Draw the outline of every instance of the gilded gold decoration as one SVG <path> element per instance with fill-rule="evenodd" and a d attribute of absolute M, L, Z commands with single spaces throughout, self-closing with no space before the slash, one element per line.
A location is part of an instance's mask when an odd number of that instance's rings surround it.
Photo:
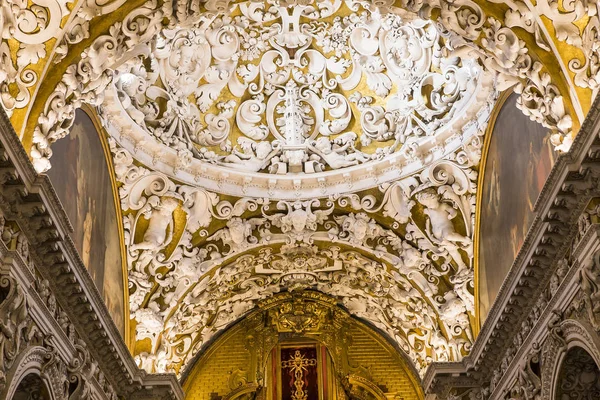
<path fill-rule="evenodd" d="M 307 400 L 307 395 L 304 390 L 304 380 L 303 376 L 304 372 L 308 366 L 315 366 L 318 360 L 314 359 L 308 359 L 297 349 L 289 360 L 282 361 L 281 367 L 285 369 L 290 369 L 294 374 L 294 384 L 295 391 L 292 396 L 292 400 Z"/>
<path fill-rule="evenodd" d="M 598 8 L 593 2 L 511 1 L 290 1 L 123 1 L 10 0 L 0 3 L 0 103 L 9 114 L 34 165 L 40 173 L 51 167 L 52 144 L 69 133 L 77 107 L 94 107 L 109 138 L 123 215 L 123 248 L 126 253 L 130 309 L 138 364 L 150 372 L 184 371 L 216 335 L 278 293 L 318 291 L 330 294 L 354 315 L 365 319 L 381 330 L 407 355 L 420 375 L 435 361 L 460 361 L 470 353 L 477 330 L 476 216 L 479 172 L 487 125 L 499 92 L 510 89 L 519 94 L 518 106 L 531 118 L 548 128 L 556 150 L 567 152 L 599 87 Z M 293 302 L 269 314 L 279 334 L 320 332 L 329 316 L 316 306 Z"/>
<path fill-rule="evenodd" d="M 402 356 L 383 336 L 339 307 L 334 299 L 319 293 L 306 291 L 299 293 L 281 293 L 263 301 L 248 316 L 229 328 L 226 332 L 199 353 L 195 361 L 183 374 L 186 399 L 201 400 L 210 400 L 211 393 L 216 393 L 224 398 L 251 398 L 272 399 L 279 374 L 289 371 L 282 366 L 282 362 L 294 362 L 289 359 L 275 360 L 279 362 L 278 372 L 272 370 L 274 351 L 280 348 L 317 348 L 319 370 L 326 387 L 322 398 L 334 400 L 346 400 L 348 393 L 365 393 L 365 400 L 381 400 L 385 398 L 424 399 L 416 376 Z M 324 323 L 318 330 L 302 332 L 279 332 L 273 316 L 281 309 L 287 309 L 287 304 L 295 304 L 298 309 L 309 306 L 323 311 Z M 325 360 L 320 359 L 321 354 L 328 354 Z M 321 353 L 321 346 L 325 349 L 325 353 Z"/>
<path fill-rule="evenodd" d="M 279 309 L 275 311 L 274 319 L 279 332 L 288 332 L 301 333 L 320 330 L 325 320 L 325 316 L 326 310 L 320 308 L 315 304 L 304 301 L 300 298 L 295 298 L 293 302 L 282 305 Z"/>

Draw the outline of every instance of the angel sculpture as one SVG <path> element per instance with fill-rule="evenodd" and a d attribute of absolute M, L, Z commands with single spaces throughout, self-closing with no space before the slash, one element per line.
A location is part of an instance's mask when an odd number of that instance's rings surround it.
<path fill-rule="evenodd" d="M 180 203 L 174 198 L 170 197 L 165 197 L 160 199 L 157 205 L 153 207 L 149 204 L 150 208 L 142 214 L 149 215 L 149 224 L 141 242 L 131 244 L 129 248 L 130 255 L 140 250 L 144 251 L 139 255 L 138 264 L 135 269 L 142 272 L 156 255 L 168 245 L 172 241 L 174 224 L 173 213 Z"/>
<path fill-rule="evenodd" d="M 596 255 L 593 261 L 591 260 L 585 263 L 580 273 L 581 285 L 584 295 L 584 304 L 590 320 L 595 329 L 600 329 L 600 322 L 598 321 L 600 312 L 600 278 L 597 272 L 598 265 L 600 260 L 600 256 Z"/>
<path fill-rule="evenodd" d="M 220 240 L 229 247 L 229 253 L 231 253 L 245 250 L 253 244 L 257 243 L 258 239 L 252 235 L 252 233 L 256 227 L 260 226 L 265 222 L 265 218 L 253 218 L 245 220 L 241 218 L 237 217 L 228 221 L 225 228 L 221 229 L 207 240 Z"/>
<path fill-rule="evenodd" d="M 368 156 L 360 152 L 356 151 L 348 153 L 349 149 L 355 150 L 353 144 L 356 138 L 356 134 L 352 132 L 348 132 L 341 135 L 332 141 L 325 137 L 318 138 L 311 147 L 313 151 L 319 155 L 332 169 L 338 169 L 359 164 L 360 163 L 368 160 Z"/>
<path fill-rule="evenodd" d="M 154 210 L 150 211 L 150 218 L 147 230 L 144 234 L 142 242 L 130 246 L 131 251 L 163 248 L 171 241 L 173 232 L 173 213 L 180 203 L 176 199 L 169 197 L 165 197 Z"/>
<path fill-rule="evenodd" d="M 265 168 L 268 162 L 277 151 L 276 148 L 274 151 L 272 144 L 267 141 L 262 141 L 257 143 L 251 140 L 242 137 L 238 139 L 238 143 L 242 151 L 237 150 L 237 146 L 233 149 L 231 154 L 224 158 L 222 164 L 235 169 L 242 169 L 246 171 L 257 172 Z"/>
<path fill-rule="evenodd" d="M 469 318 L 467 313 L 467 309 L 463 301 L 452 291 L 448 291 L 444 296 L 444 302 L 439 305 L 440 317 L 451 329 L 454 332 L 464 331 L 471 341 L 472 341 Z"/>
<path fill-rule="evenodd" d="M 456 232 L 452 221 L 458 214 L 456 210 L 450 205 L 440 201 L 436 192 L 432 189 L 428 189 L 421 192 L 416 195 L 417 201 L 425 207 L 424 212 L 428 217 L 426 231 L 429 237 L 434 243 L 447 250 L 458 266 L 457 274 L 462 274 L 468 271 L 467 267 L 458 251 L 459 246 L 469 254 L 470 254 L 472 243 L 471 239 Z"/>

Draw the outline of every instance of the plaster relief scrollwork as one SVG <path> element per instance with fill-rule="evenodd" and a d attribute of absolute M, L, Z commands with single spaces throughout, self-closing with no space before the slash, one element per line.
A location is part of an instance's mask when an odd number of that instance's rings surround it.
<path fill-rule="evenodd" d="M 281 175 L 292 173 L 316 174 L 374 162 L 396 153 L 403 164 L 433 160 L 437 151 L 453 141 L 447 128 L 459 129 L 461 116 L 471 111 L 485 97 L 482 83 L 493 76 L 500 91 L 512 86 L 522 95 L 518 103 L 526 114 L 554 131 L 553 141 L 559 150 L 566 151 L 570 147 L 572 120 L 558 87 L 551 82 L 551 76 L 529 52 L 524 41 L 513 30 L 516 26 L 535 34 L 540 48 L 549 49 L 536 20 L 526 6 L 512 5 L 505 22 L 490 17 L 474 2 L 429 4 L 427 10 L 440 9 L 440 26 L 418 19 L 404 19 L 397 14 L 425 12 L 423 2 L 403 5 L 404 13 L 388 4 L 378 4 L 379 13 L 373 13 L 367 3 L 356 2 L 349 6 L 338 3 L 301 4 L 293 13 L 286 3 L 268 2 L 262 5 L 236 4 L 226 13 L 227 4 L 213 5 L 216 19 L 208 20 L 194 13 L 181 29 L 167 30 L 159 36 L 156 54 L 133 59 L 121 67 L 111 100 L 122 105 L 120 111 L 111 104 L 105 111 L 106 117 L 113 116 L 114 136 L 119 137 L 131 125 L 140 130 L 131 139 L 150 141 L 156 152 L 163 144 L 179 151 L 184 148 L 204 163 Z M 178 54 L 176 63 L 163 61 L 163 48 Z M 559 25 L 570 31 L 581 13 L 577 10 L 577 17 Z M 363 79 L 368 90 L 348 95 Z M 314 22 L 335 12 L 341 14 L 330 22 Z M 154 83 L 158 76 L 169 82 L 164 88 Z M 352 117 L 361 123 L 357 132 L 350 122 Z M 435 145 L 423 143 L 427 137 L 437 137 Z M 211 55 L 200 63 L 196 60 L 198 54 Z M 192 160 L 189 169 L 197 170 L 199 165 Z M 456 18 L 458 14 L 469 15 L 471 19 Z M 166 105 L 158 106 L 157 99 L 163 99 Z M 482 70 L 477 58 L 490 73 Z M 381 142 L 374 151 L 372 142 Z M 540 4 L 539 12 L 549 12 Z M 515 15 L 527 16 L 520 22 Z M 180 92 L 191 97 L 177 97 Z M 471 43 L 480 39 L 481 46 Z M 566 20 L 561 13 L 557 19 Z"/>
<path fill-rule="evenodd" d="M 163 16 L 155 1 L 149 1 L 126 16 L 124 20 L 111 26 L 108 33 L 98 36 L 89 48 L 82 53 L 81 58 L 76 64 L 70 65 L 55 90 L 45 102 L 44 111 L 40 116 L 34 131 L 32 148 L 30 153 L 36 171 L 45 171 L 50 167 L 49 159 L 52 154 L 50 144 L 67 135 L 75 116 L 75 110 L 83 104 L 97 105 L 102 102 L 105 90 L 112 77 L 111 67 L 121 59 L 126 53 L 137 45 L 142 45 L 148 41 L 151 36 L 155 35 L 160 26 L 159 20 Z"/>
<path fill-rule="evenodd" d="M 0 66 L 0 103 L 10 116 L 15 109 L 25 108 L 32 101 L 31 89 L 39 83 L 39 73 L 36 69 L 36 65 L 47 57 L 47 43 L 59 34 L 61 27 L 61 19 L 70 13 L 67 6 L 68 1 L 62 0 L 35 0 L 30 2 L 19 0 L 7 0 L 0 5 Z M 9 39 L 15 40 L 18 48 L 14 55 L 7 41 Z"/>
<path fill-rule="evenodd" d="M 28 313 L 25 294 L 20 286 L 15 279 L 5 273 L 0 273 L 0 371 L 0 393 L 7 383 L 6 379 L 6 375 L 19 355 L 28 345 L 37 331 Z"/>
<path fill-rule="evenodd" d="M 136 355 L 139 365 L 151 371 L 179 371 L 216 334 L 255 307 L 257 302 L 283 290 L 316 290 L 333 296 L 353 314 L 369 321 L 394 339 L 421 372 L 433 361 L 457 361 L 469 353 L 473 340 L 470 322 L 474 315 L 473 274 L 471 263 L 471 230 L 460 228 L 472 220 L 476 175 L 468 164 L 462 165 L 449 160 L 434 164 L 415 177 L 380 186 L 382 201 L 369 194 L 350 194 L 321 199 L 288 201 L 246 197 L 225 200 L 211 192 L 175 182 L 164 175 L 137 165 L 129 153 L 112 142 L 116 173 L 119 181 L 128 249 L 131 317 L 137 320 L 136 334 L 137 340 L 150 339 L 151 351 Z M 417 208 L 423 211 L 424 218 L 415 218 Z M 382 224 L 381 210 L 387 222 Z"/>
<path fill-rule="evenodd" d="M 541 358 L 539 352 L 539 346 L 535 345 L 530 355 L 523 360 L 518 370 L 516 380 L 510 390 L 509 396 L 507 396 L 507 400 L 538 400 L 542 399 L 541 394 L 542 390 L 540 364 Z"/>
<path fill-rule="evenodd" d="M 192 26 L 164 30 L 153 40 L 151 53 L 132 58 L 120 65 L 100 112 L 109 131 L 120 144 L 142 158 L 161 156 L 156 168 L 172 176 L 175 170 L 193 175 L 202 183 L 206 178 L 221 183 L 223 174 L 233 181 L 244 180 L 244 192 L 256 185 L 266 186 L 268 176 L 287 178 L 289 174 L 300 174 L 292 190 L 303 194 L 305 177 L 318 177 L 326 187 L 348 179 L 335 172 L 351 168 L 349 183 L 362 179 L 366 165 L 377 164 L 370 169 L 384 170 L 383 161 L 394 155 L 398 167 L 410 165 L 409 170 L 417 169 L 479 136 L 495 97 L 488 85 L 493 78 L 473 59 L 445 55 L 451 35 L 440 32 L 434 23 L 422 20 L 404 21 L 398 14 L 374 12 L 365 5 L 334 2 L 310 2 L 293 8 L 270 0 L 260 4 L 239 3 L 226 13 L 218 12 L 213 19 L 201 18 Z M 327 22 L 321 17 L 340 14 Z M 249 179 L 247 173 L 261 173 Z"/>

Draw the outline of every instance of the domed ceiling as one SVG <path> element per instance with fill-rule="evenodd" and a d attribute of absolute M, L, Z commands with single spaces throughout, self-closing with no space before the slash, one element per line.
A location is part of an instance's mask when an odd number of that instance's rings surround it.
<path fill-rule="evenodd" d="M 152 43 L 150 53 L 130 59 L 119 67 L 100 114 L 110 121 L 109 128 L 126 148 L 136 153 L 136 158 L 177 179 L 231 195 L 245 194 L 290 199 L 315 197 L 351 189 L 363 189 L 413 174 L 425 165 L 448 156 L 478 137 L 490 111 L 493 98 L 493 80 L 474 59 L 463 59 L 452 55 L 451 34 L 440 30 L 434 22 L 419 20 L 405 21 L 398 14 L 373 12 L 359 4 L 338 1 L 306 2 L 292 7 L 280 2 L 254 2 L 238 2 L 231 10 L 204 18 L 192 26 L 163 30 Z M 469 148 L 460 156 L 474 159 L 473 149 Z"/>
<path fill-rule="evenodd" d="M 475 320 L 472 235 L 477 175 L 484 130 L 495 101 L 494 74 L 485 71 L 476 59 L 453 56 L 451 45 L 454 36 L 429 20 L 405 19 L 394 13 L 380 13 L 360 4 L 339 1 L 290 3 L 269 0 L 237 3 L 225 11 L 205 16 L 192 25 L 161 30 L 146 51 L 120 64 L 98 112 L 111 137 L 127 233 L 131 316 L 136 320 L 137 361 L 150 372 L 183 371 L 196 354 L 213 336 L 254 308 L 257 302 L 281 291 L 317 290 L 336 297 L 352 314 L 366 320 L 387 334 L 422 372 L 432 361 L 458 361 L 470 351 Z"/>
<path fill-rule="evenodd" d="M 551 138 L 558 150 L 567 150 L 598 88 L 598 48 L 591 46 L 600 28 L 596 8 L 585 2 L 555 2 L 445 1 L 359 1 L 263 0 L 231 2 L 221 0 L 133 1 L 11 1 L 0 3 L 0 99 L 39 173 L 50 168 L 51 144 L 68 133 L 78 107 L 92 104 L 109 135 L 124 220 L 129 282 L 129 304 L 136 338 L 131 348 L 140 366 L 151 372 L 185 373 L 202 347 L 265 298 L 282 291 L 318 290 L 336 298 L 349 312 L 378 328 L 405 353 L 420 374 L 434 361 L 459 361 L 469 353 L 476 329 L 473 245 L 478 174 L 484 135 L 498 92 L 512 86 L 519 95 L 518 106 L 527 116 L 552 130 Z"/>

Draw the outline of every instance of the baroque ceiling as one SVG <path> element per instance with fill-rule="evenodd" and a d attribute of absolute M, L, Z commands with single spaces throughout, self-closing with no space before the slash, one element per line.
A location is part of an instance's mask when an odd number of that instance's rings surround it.
<path fill-rule="evenodd" d="M 277 292 L 315 290 L 333 297 L 353 315 L 382 330 L 422 375 L 432 362 L 458 361 L 469 354 L 477 329 L 473 252 L 478 173 L 485 133 L 499 93 L 509 88 L 520 94 L 518 104 L 524 113 L 548 128 L 557 150 L 567 151 L 598 88 L 598 48 L 590 45 L 598 39 L 597 7 L 588 2 L 520 1 L 366 1 L 264 0 L 240 1 L 104 1 L 11 0 L 0 3 L 0 99 L 39 173 L 51 168 L 51 144 L 68 133 L 77 108 L 91 104 L 108 135 L 122 209 L 129 282 L 129 309 L 135 328 L 133 352 L 140 366 L 151 372 L 184 373 L 209 340 Z"/>
<path fill-rule="evenodd" d="M 107 88 L 100 114 L 112 134 L 141 161 L 165 173 L 209 189 L 237 195 L 241 183 L 244 194 L 290 199 L 312 197 L 375 186 L 374 180 L 386 181 L 413 174 L 428 163 L 443 158 L 478 136 L 490 113 L 495 95 L 492 75 L 484 73 L 477 60 L 454 57 L 447 47 L 452 35 L 438 30 L 433 22 L 418 19 L 406 23 L 398 14 L 373 12 L 357 3 L 314 2 L 288 7 L 277 2 L 253 2 L 240 2 L 231 10 L 203 19 L 191 27 L 164 30 L 152 44 L 150 54 L 130 59 L 117 68 L 113 84 Z M 473 158 L 473 149 L 468 149 L 462 157 Z"/>

